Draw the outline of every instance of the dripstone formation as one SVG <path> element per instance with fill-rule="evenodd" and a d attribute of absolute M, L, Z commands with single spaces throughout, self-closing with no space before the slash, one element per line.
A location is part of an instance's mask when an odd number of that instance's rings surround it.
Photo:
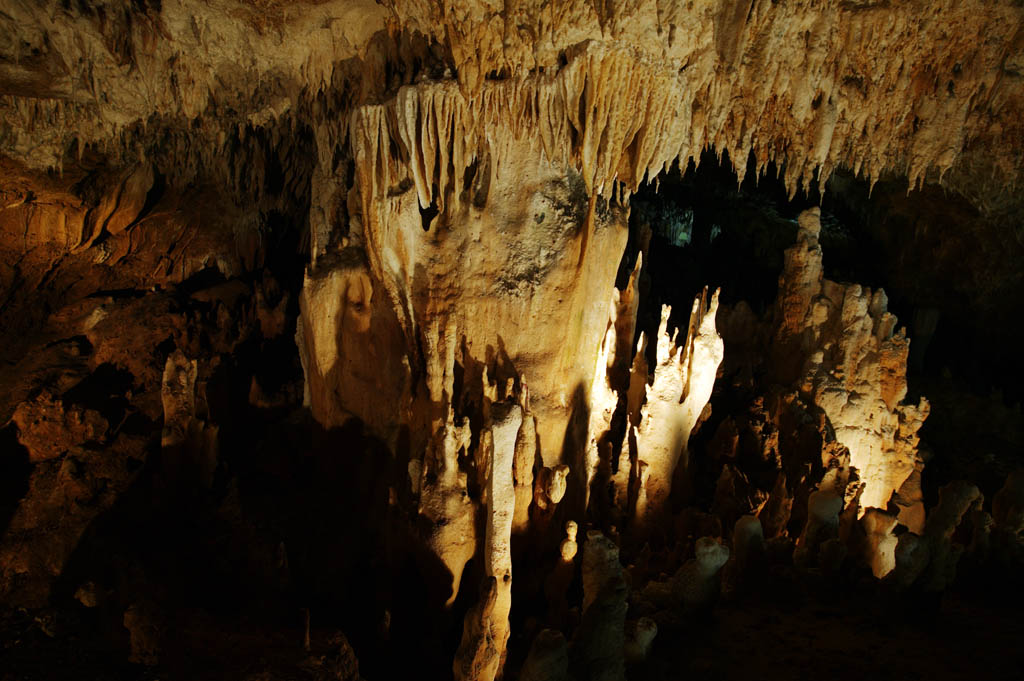
<path fill-rule="evenodd" d="M 453 678 L 459 681 L 750 677 L 751 667 L 769 665 L 768 678 L 792 678 L 786 646 L 830 650 L 828 636 L 883 619 L 908 627 L 949 608 L 995 625 L 1014 620 L 970 586 L 991 583 L 1010 592 L 1024 557 L 1024 425 L 1001 391 L 978 389 L 979 373 L 1018 353 L 1001 330 L 988 358 L 955 349 L 976 303 L 980 320 L 1024 312 L 1021 180 L 1024 175 L 1024 9 L 1018 1 L 808 2 L 303 0 L 105 0 L 96 3 L 6 0 L 0 5 L 0 628 L 12 678 L 35 678 L 41 660 L 97 678 L 123 668 L 190 678 L 286 679 Z M 933 224 L 977 237 L 977 253 L 1003 252 L 989 270 L 982 256 L 922 258 L 914 250 Z M 709 212 L 710 194 L 683 201 L 680 187 L 725 169 L 731 201 Z M 976 457 L 928 434 L 987 427 Z M 925 650 L 880 667 L 957 670 Z M 825 632 L 809 602 L 835 608 L 842 624 Z M 916 281 L 949 282 L 948 297 Z M 846 670 L 870 678 L 869 658 Z M 748 659 L 725 652 L 749 639 Z M 980 644 L 998 649 L 1012 627 Z"/>

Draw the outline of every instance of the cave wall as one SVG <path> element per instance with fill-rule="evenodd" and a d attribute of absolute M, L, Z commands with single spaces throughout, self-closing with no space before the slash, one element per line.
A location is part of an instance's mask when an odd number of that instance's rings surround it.
<path fill-rule="evenodd" d="M 778 172 L 788 193 L 825 189 L 837 170 L 875 183 L 891 172 L 930 192 L 952 191 L 990 220 L 1016 219 L 1021 170 L 1024 14 L 1019 2 L 588 2 L 542 3 L 160 1 L 15 3 L 0 12 L 0 429 L 5 480 L 1 502 L 0 593 L 5 603 L 38 607 L 61 600 L 99 603 L 129 632 L 133 661 L 160 659 L 145 631 L 166 628 L 148 595 L 153 569 L 175 549 L 154 549 L 120 573 L 97 555 L 133 514 L 168 528 L 181 507 L 194 514 L 175 548 L 199 536 L 221 575 L 242 564 L 255 588 L 353 603 L 406 643 L 417 637 L 414 602 L 435 617 L 419 651 L 460 678 L 495 678 L 508 660 L 513 593 L 550 606 L 552 620 L 566 622 L 579 523 L 585 612 L 579 636 L 558 649 L 576 667 L 622 669 L 627 591 L 618 553 L 647 560 L 632 576 L 652 612 L 704 605 L 741 516 L 756 515 L 766 539 L 788 541 L 798 568 L 851 558 L 881 577 L 897 569 L 896 522 L 936 552 L 944 550 L 962 518 L 982 510 L 976 488 L 954 488 L 929 530 L 922 505 L 917 437 L 928 403 L 905 404 L 908 344 L 881 292 L 823 278 L 817 214 L 805 212 L 783 268 L 778 303 L 763 316 L 696 289 L 674 310 L 637 311 L 649 287 L 650 237 L 629 236 L 630 200 L 642 187 L 711 150 Z M 751 391 L 741 413 L 724 418 L 711 410 L 722 374 Z M 329 573 L 351 576 L 380 569 L 367 595 L 351 596 Z M 910 578 L 945 586 L 949 562 L 944 554 Z M 156 598 L 166 604 L 190 590 L 192 572 Z M 752 354 L 768 358 L 764 375 L 741 363 Z M 715 515 L 692 511 L 710 488 Z M 614 288 L 625 253 L 629 285 Z M 704 455 L 689 457 L 690 437 Z"/>

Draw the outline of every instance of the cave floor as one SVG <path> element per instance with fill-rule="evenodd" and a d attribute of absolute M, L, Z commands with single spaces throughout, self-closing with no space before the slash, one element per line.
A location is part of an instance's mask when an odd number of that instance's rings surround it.
<path fill-rule="evenodd" d="M 886 602 L 881 598 L 829 590 L 826 599 L 788 591 L 771 597 L 720 604 L 710 618 L 660 630 L 647 664 L 632 670 L 631 679 L 668 680 L 682 679 L 723 680 L 797 680 L 839 679 L 857 681 L 1019 679 L 1024 665 L 1024 625 L 1016 609 L 992 604 L 989 600 L 950 592 L 941 601 L 922 599 Z"/>
<path fill-rule="evenodd" d="M 669 681 L 678 679 L 791 681 L 827 679 L 861 681 L 956 679 L 1018 679 L 1024 664 L 1024 624 L 1011 598 L 1002 602 L 977 593 L 948 592 L 941 599 L 915 598 L 896 599 L 855 589 L 840 589 L 812 580 L 808 584 L 776 583 L 755 595 L 723 600 L 710 616 L 663 620 L 648 661 L 627 670 L 629 680 Z M 0 616 L 0 681 L 161 679 L 273 681 L 350 679 L 339 671 L 337 630 L 312 629 L 312 654 L 303 651 L 299 622 L 282 623 L 280 627 L 257 625 L 248 619 L 197 612 L 177 617 L 180 627 L 175 651 L 165 650 L 159 667 L 114 662 L 125 657 L 110 649 L 86 618 L 65 615 L 57 625 L 51 617 L 6 610 Z M 375 681 L 364 665 L 362 674 Z"/>

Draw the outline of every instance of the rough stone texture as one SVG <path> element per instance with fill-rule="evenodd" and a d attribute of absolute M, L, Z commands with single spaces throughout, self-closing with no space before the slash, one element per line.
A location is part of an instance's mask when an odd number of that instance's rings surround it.
<path fill-rule="evenodd" d="M 695 298 L 684 340 L 682 327 L 670 338 L 667 327 L 671 310 L 666 307 L 663 311 L 657 339 L 657 360 L 650 386 L 646 390 L 645 402 L 640 411 L 640 421 L 631 423 L 635 439 L 636 459 L 646 464 L 643 503 L 637 503 L 636 516 L 638 524 L 649 533 L 651 525 L 659 523 L 666 507 L 677 465 L 685 476 L 687 465 L 687 440 L 708 402 L 724 352 L 723 342 L 715 327 L 715 318 L 718 308 L 718 291 L 714 293 L 708 302 L 706 292 Z"/>
<path fill-rule="evenodd" d="M 451 604 L 458 594 L 464 567 L 476 552 L 476 506 L 468 495 L 466 474 L 458 469 L 459 450 L 468 448 L 470 433 L 468 425 L 455 426 L 450 418 L 437 434 L 430 450 L 425 457 L 418 488 L 419 496 L 419 515 L 429 522 L 427 545 L 444 563 L 451 575 L 450 594 L 446 603 Z"/>
<path fill-rule="evenodd" d="M 523 681 L 565 681 L 568 677 L 568 667 L 569 663 L 567 644 L 564 636 L 561 632 L 550 629 L 544 629 L 534 639 L 527 657 L 520 672 L 519 679 Z"/>
<path fill-rule="evenodd" d="M 884 291 L 871 292 L 858 285 L 841 285 L 822 278 L 822 252 L 818 242 L 820 229 L 819 210 L 812 209 L 800 215 L 797 245 L 786 251 L 786 266 L 780 282 L 773 356 L 782 382 L 796 379 L 802 393 L 810 397 L 828 416 L 838 441 L 850 451 L 850 460 L 864 485 L 861 507 L 885 509 L 892 494 L 899 489 L 920 463 L 917 453 L 918 431 L 929 412 L 928 402 L 923 398 L 917 406 L 901 404 L 907 392 L 906 380 L 908 341 L 903 330 L 895 333 L 896 319 L 888 310 Z"/>
<path fill-rule="evenodd" d="M 579 149 L 587 186 L 611 188 L 613 174 L 631 186 L 679 156 L 685 159 L 709 143 L 740 159 L 752 147 L 761 161 L 790 159 L 788 176 L 809 178 L 819 164 L 825 178 L 840 162 L 873 175 L 898 164 L 915 183 L 930 170 L 947 171 L 961 156 L 977 177 L 976 164 L 1013 179 L 1021 170 L 1017 148 L 1021 142 L 1020 7 L 1014 3 L 939 2 L 926 6 L 847 3 L 808 7 L 757 1 L 745 10 L 725 1 L 696 5 L 681 2 L 561 3 L 557 10 L 531 0 L 513 3 L 394 1 L 380 7 L 370 2 L 250 3 L 229 0 L 202 6 L 183 0 L 132 10 L 120 2 L 104 2 L 101 10 L 65 10 L 54 0 L 46 3 L 16 3 L 4 17 L 6 42 L 0 88 L 6 95 L 3 128 L 7 146 L 38 165 L 58 164 L 72 138 L 104 143 L 154 114 L 187 119 L 236 105 L 256 126 L 298 108 L 301 90 L 329 90 L 345 72 L 337 66 L 352 57 L 373 63 L 375 42 L 383 29 L 418 31 L 447 46 L 458 86 L 443 85 L 441 98 L 422 87 L 412 97 L 465 102 L 470 93 L 484 113 L 510 94 L 513 111 L 528 113 L 523 127 L 550 128 L 557 145 L 545 144 L 550 159 L 569 153 L 556 133 L 572 125 L 585 134 Z M 588 111 L 584 120 L 573 120 L 584 82 L 594 83 L 586 92 Z M 535 93 L 540 109 L 537 116 L 514 104 Z M 371 79 L 362 89 L 364 98 L 381 85 Z"/>
<path fill-rule="evenodd" d="M 366 583 L 369 602 L 411 554 L 439 572 L 446 604 L 471 603 L 452 670 L 458 679 L 498 679 L 507 655 L 514 588 L 528 601 L 545 589 L 552 622 L 575 636 L 541 632 L 522 672 L 528 678 L 624 678 L 626 660 L 641 662 L 651 646 L 654 619 L 633 618 L 619 552 L 638 560 L 627 575 L 641 583 L 653 563 L 675 579 L 647 584 L 669 610 L 705 609 L 715 600 L 722 568 L 730 526 L 737 577 L 756 566 L 764 536 L 775 561 L 802 526 L 793 561 L 832 577 L 859 536 L 873 573 L 905 588 L 942 589 L 951 583 L 961 551 L 959 525 L 970 522 L 977 560 L 1020 545 L 1020 475 L 1010 479 L 987 515 L 978 488 L 948 487 L 926 520 L 917 435 L 929 405 L 905 405 L 908 340 L 896 327 L 883 292 L 824 280 L 816 211 L 801 215 L 796 246 L 787 253 L 774 320 L 760 320 L 743 304 L 719 310 L 718 294 L 697 296 L 687 325 L 670 336 L 667 308 L 651 354 L 633 344 L 650 232 L 624 289 L 613 287 L 627 240 L 628 203 L 640 186 L 709 146 L 739 162 L 753 150 L 759 174 L 773 162 L 791 194 L 842 167 L 875 181 L 888 171 L 959 190 L 983 213 L 1013 214 L 1024 159 L 1024 13 L 1019 2 L 831 3 L 632 1 L 507 2 L 196 0 L 70 2 L 14 0 L 0 12 L 0 440 L 4 465 L 0 589 L 4 605 L 37 607 L 70 594 L 116 621 L 133 661 L 150 665 L 164 660 L 165 629 L 159 607 L 113 587 L 149 590 L 134 563 L 104 588 L 84 578 L 106 522 L 142 506 L 194 512 L 194 529 L 216 537 L 208 554 L 236 569 L 224 544 L 252 544 L 248 557 L 269 584 L 288 584 L 291 562 L 322 563 L 335 583 Z M 289 423 L 330 453 L 339 478 L 365 490 L 306 515 L 327 528 L 297 548 L 277 536 L 296 519 L 260 509 L 252 489 L 323 472 L 282 442 L 258 445 L 287 453 L 264 471 L 261 456 L 223 458 L 223 439 L 299 407 L 298 362 L 311 422 L 291 413 Z M 748 355 L 765 350 L 775 383 L 723 422 L 709 448 L 717 479 L 711 516 L 670 512 L 671 480 L 690 476 L 688 440 L 706 411 L 726 348 L 719 330 Z M 311 669 L 316 677 L 357 678 L 354 654 L 343 637 Z M 356 575 L 331 572 L 340 547 L 360 555 L 369 537 L 383 537 Z M 572 611 L 577 526 L 584 528 L 582 618 Z M 654 528 L 677 544 L 654 556 L 641 545 Z M 445 638 L 437 622 L 421 623 L 424 650 Z M 386 641 L 392 613 L 381 605 L 378 628 Z M 925 342 L 935 321 L 923 312 L 918 324 Z"/>

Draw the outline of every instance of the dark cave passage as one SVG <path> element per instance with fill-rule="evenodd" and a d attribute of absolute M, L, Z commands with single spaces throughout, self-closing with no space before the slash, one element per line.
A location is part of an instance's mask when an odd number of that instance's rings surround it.
<path fill-rule="evenodd" d="M 976 480 L 988 497 L 996 493 L 1008 473 L 1023 463 L 1024 427 L 1020 414 L 1024 361 L 1018 349 L 1021 337 L 1004 320 L 1024 318 L 1019 262 L 1024 262 L 1024 242 L 1013 228 L 982 217 L 966 200 L 931 185 L 908 192 L 906 178 L 886 177 L 873 186 L 841 168 L 828 180 L 823 197 L 817 190 L 800 188 L 791 200 L 772 163 L 758 179 L 756 159 L 750 155 L 741 183 L 729 158 L 706 149 L 698 166 L 692 161 L 683 173 L 678 167 L 647 184 L 632 199 L 630 243 L 619 270 L 617 285 L 622 289 L 634 264 L 645 225 L 651 230 L 649 280 L 637 330 L 656 331 L 662 303 L 674 307 L 674 323 L 683 324 L 692 296 L 704 286 L 722 289 L 723 305 L 745 301 L 758 316 L 770 315 L 783 265 L 783 252 L 794 239 L 797 215 L 808 207 L 821 206 L 825 278 L 885 289 L 891 310 L 911 340 L 908 370 L 908 401 L 927 396 L 934 410 L 922 429 L 923 448 L 929 457 L 925 472 L 926 498 L 934 502 L 939 487 L 961 477 Z M 998 426 L 979 436 L 972 433 L 971 424 L 993 416 Z M 970 248 L 979 243 L 986 244 L 981 255 Z"/>

